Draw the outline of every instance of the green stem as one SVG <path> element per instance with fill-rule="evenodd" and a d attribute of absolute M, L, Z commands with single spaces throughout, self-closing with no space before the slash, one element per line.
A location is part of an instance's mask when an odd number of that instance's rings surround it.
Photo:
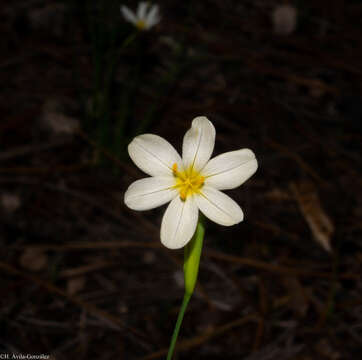
<path fill-rule="evenodd" d="M 185 288 L 185 292 L 183 300 L 178 316 L 174 331 L 172 337 L 167 357 L 167 360 L 171 360 L 174 350 L 179 332 L 187 306 L 195 288 L 197 280 L 199 265 L 200 260 L 205 229 L 203 221 L 203 217 L 200 215 L 196 230 L 194 235 L 190 241 L 185 247 L 184 260 L 184 270 Z"/>
<path fill-rule="evenodd" d="M 172 337 L 167 357 L 167 360 L 171 360 L 172 358 L 178 335 L 183 319 L 187 306 L 192 295 L 193 294 L 187 294 L 185 293 L 181 307 L 178 316 L 174 331 Z"/>
<path fill-rule="evenodd" d="M 200 260 L 202 249 L 204 234 L 205 232 L 204 219 L 202 215 L 200 215 L 196 230 L 194 235 L 190 242 L 185 246 L 184 257 L 184 275 L 185 289 L 185 293 L 192 295 L 197 281 Z"/>

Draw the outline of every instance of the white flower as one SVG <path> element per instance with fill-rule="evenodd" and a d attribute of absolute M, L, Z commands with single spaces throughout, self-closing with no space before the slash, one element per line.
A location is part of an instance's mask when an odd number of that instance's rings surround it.
<path fill-rule="evenodd" d="M 160 19 L 161 19 L 158 5 L 152 5 L 148 2 L 140 2 L 137 9 L 137 12 L 135 13 L 126 6 L 121 6 L 121 12 L 123 16 L 127 21 L 131 23 L 140 30 L 148 30 L 152 27 L 159 23 Z"/>
<path fill-rule="evenodd" d="M 225 153 L 217 156 L 210 160 L 215 144 L 215 127 L 206 117 L 202 116 L 194 119 L 191 127 L 186 133 L 183 140 L 182 159 L 172 145 L 161 137 L 153 134 L 145 134 L 135 137 L 128 147 L 128 151 L 132 160 L 142 171 L 151 176 L 134 182 L 130 185 L 125 194 L 125 205 L 134 210 L 148 210 L 162 205 L 171 201 L 164 214 L 161 226 L 161 242 L 170 249 L 177 249 L 186 245 L 192 237 L 197 226 L 199 210 L 209 219 L 221 225 L 230 226 L 243 221 L 243 212 L 237 203 L 221 191 L 238 187 L 257 171 L 257 163 L 254 153 L 248 149 L 242 149 Z"/>

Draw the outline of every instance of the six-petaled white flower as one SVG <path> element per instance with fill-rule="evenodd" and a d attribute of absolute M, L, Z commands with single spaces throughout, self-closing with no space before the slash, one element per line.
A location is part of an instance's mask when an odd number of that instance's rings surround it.
<path fill-rule="evenodd" d="M 137 9 L 137 12 L 135 13 L 126 6 L 121 6 L 121 12 L 123 16 L 127 21 L 131 23 L 140 30 L 148 30 L 152 27 L 159 23 L 160 19 L 161 19 L 158 5 L 152 5 L 148 2 L 140 2 Z"/>
<path fill-rule="evenodd" d="M 215 127 L 206 117 L 202 116 L 194 119 L 191 127 L 184 136 L 182 150 L 182 160 L 178 153 L 171 144 L 161 137 L 153 134 L 145 134 L 135 137 L 128 147 L 128 151 L 132 160 L 142 171 L 151 176 L 134 182 L 130 185 L 125 194 L 125 205 L 134 210 L 148 210 L 162 205 L 171 201 L 164 214 L 161 226 L 161 242 L 170 249 L 177 249 L 186 245 L 194 234 L 198 220 L 199 210 L 209 219 L 221 225 L 230 226 L 243 221 L 243 212 L 237 203 L 221 191 L 238 187 L 257 171 L 257 161 L 253 152 L 248 149 L 242 149 L 225 153 L 210 159 L 215 143 Z"/>

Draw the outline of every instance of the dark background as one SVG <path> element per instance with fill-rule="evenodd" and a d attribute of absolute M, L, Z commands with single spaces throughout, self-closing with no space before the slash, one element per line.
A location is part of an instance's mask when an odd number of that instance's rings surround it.
<path fill-rule="evenodd" d="M 260 164 L 257 173 L 238 189 L 227 192 L 244 208 L 245 222 L 230 228 L 208 223 L 200 269 L 199 286 L 187 310 L 179 341 L 178 359 L 310 360 L 321 359 L 358 359 L 362 348 L 361 217 L 362 213 L 361 170 L 362 1 L 323 0 L 286 2 L 270 1 L 164 1 L 159 4 L 163 20 L 149 31 L 136 35 L 127 47 L 122 45 L 136 30 L 121 17 L 118 1 L 30 1 L 11 1 L 1 6 L 0 86 L 0 249 L 0 353 L 50 354 L 52 359 L 164 359 L 183 294 L 182 273 L 183 251 L 171 251 L 161 246 L 158 234 L 164 207 L 146 212 L 133 212 L 124 206 L 123 195 L 130 183 L 144 176 L 130 161 L 125 148 L 135 135 L 150 131 L 166 138 L 180 151 L 183 135 L 195 116 L 206 115 L 217 129 L 215 154 L 247 147 L 253 149 Z M 138 4 L 127 2 L 133 10 Z"/>

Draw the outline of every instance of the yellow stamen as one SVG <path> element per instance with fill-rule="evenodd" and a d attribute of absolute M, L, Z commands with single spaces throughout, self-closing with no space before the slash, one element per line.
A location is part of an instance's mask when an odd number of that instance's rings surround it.
<path fill-rule="evenodd" d="M 194 170 L 192 166 L 184 171 L 178 171 L 178 166 L 175 162 L 172 166 L 172 171 L 175 178 L 176 183 L 173 187 L 179 190 L 180 199 L 185 202 L 187 196 L 191 195 L 195 193 L 199 193 L 202 186 L 204 185 L 205 177 L 200 175 L 200 173 Z"/>
<path fill-rule="evenodd" d="M 180 192 L 180 197 L 182 201 L 185 201 L 187 196 L 187 190 L 183 189 L 181 189 Z"/>
<path fill-rule="evenodd" d="M 140 19 L 140 20 L 137 21 L 135 25 L 136 25 L 136 27 L 140 30 L 144 30 L 146 26 L 146 25 L 145 21 Z"/>

